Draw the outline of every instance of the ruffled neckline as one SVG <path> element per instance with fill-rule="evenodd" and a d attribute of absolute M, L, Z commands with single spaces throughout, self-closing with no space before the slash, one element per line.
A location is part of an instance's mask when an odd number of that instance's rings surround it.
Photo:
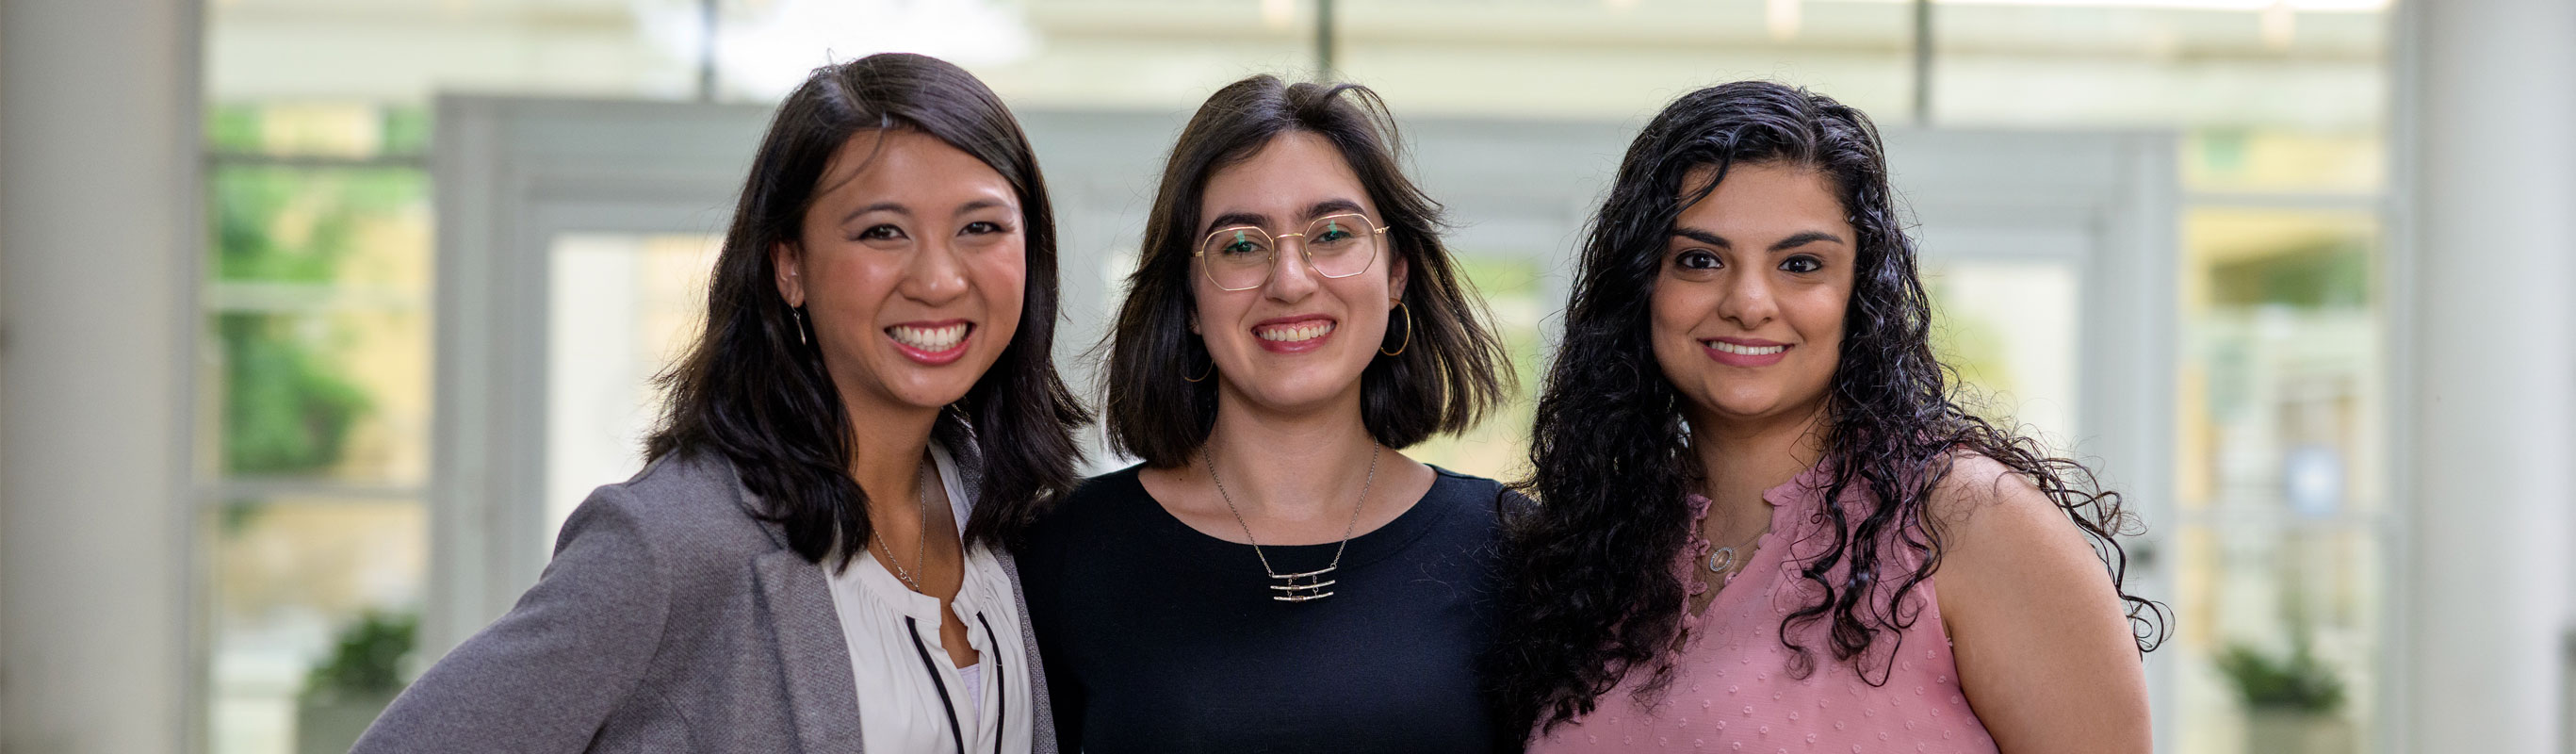
<path fill-rule="evenodd" d="M 1779 510 L 1774 511 L 1771 527 L 1756 539 L 1752 552 L 1742 554 L 1744 565 L 1730 570 L 1724 577 L 1723 585 L 1730 587 L 1737 578 L 1754 569 L 1755 558 L 1774 553 L 1788 539 L 1781 527 L 1784 520 L 1794 525 L 1805 518 L 1801 513 L 1818 494 L 1815 483 L 1824 474 L 1820 464 L 1762 492 L 1761 500 Z M 1686 500 L 1692 511 L 1678 568 L 1686 590 L 1686 608 L 1682 614 L 1685 631 L 1696 630 L 1706 614 L 1714 610 L 1717 600 L 1713 599 L 1696 611 L 1687 609 L 1687 602 L 1707 593 L 1711 587 L 1697 573 L 1716 546 L 1702 535 L 1702 525 L 1713 503 L 1712 499 L 1697 493 L 1688 493 Z"/>

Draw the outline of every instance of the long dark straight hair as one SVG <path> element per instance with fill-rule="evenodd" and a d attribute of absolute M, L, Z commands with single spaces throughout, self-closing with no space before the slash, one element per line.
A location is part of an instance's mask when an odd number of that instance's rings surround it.
<path fill-rule="evenodd" d="M 1828 384 L 1824 500 L 1843 500 L 1847 489 L 1862 492 L 1863 506 L 1826 505 L 1818 517 L 1829 548 L 1797 572 L 1820 597 L 1787 615 L 1776 630 L 1802 674 L 1816 667 L 1792 629 L 1827 621 L 1830 654 L 1872 684 L 1884 683 L 1894 644 L 1918 615 L 1901 607 L 1941 563 L 1942 536 L 1926 519 L 1929 500 L 1963 454 L 1984 455 L 2033 483 L 2087 536 L 2119 589 L 2127 563 L 2116 537 L 2133 524 L 2116 493 L 2100 490 L 2090 470 L 1963 409 L 1951 396 L 1952 376 L 1930 345 L 1931 307 L 1892 195 L 1879 134 L 1865 114 L 1822 95 L 1767 82 L 1738 82 L 1689 93 L 1662 110 L 1632 143 L 1584 244 L 1563 338 L 1536 410 L 1531 479 L 1519 485 L 1541 502 L 1511 527 L 1505 558 L 1506 619 L 1495 682 L 1503 720 L 1523 732 L 1590 713 L 1599 698 L 1636 672 L 1653 674 L 1636 688 L 1641 700 L 1655 696 L 1670 676 L 1665 659 L 1682 647 L 1686 587 L 1674 569 L 1692 522 L 1687 497 L 1705 477 L 1679 407 L 1684 399 L 1667 380 L 1651 348 L 1650 300 L 1669 238 L 1682 211 L 1710 193 L 1732 165 L 1773 164 L 1808 167 L 1827 177 L 1857 236 L 1857 267 L 1835 373 Z M 2141 652 L 2152 649 L 2163 632 L 2163 606 L 2122 591 Z M 1686 177 L 1699 168 L 1714 168 L 1717 179 L 1686 192 Z M 1853 579 L 1836 583 L 1837 565 Z"/>
<path fill-rule="evenodd" d="M 921 55 L 886 53 L 818 69 L 782 103 L 758 149 L 712 275 L 703 331 L 684 357 L 658 379 L 667 399 L 659 425 L 647 440 L 647 459 L 709 453 L 730 461 L 745 486 L 766 504 L 752 514 L 781 523 L 795 552 L 819 564 L 838 543 L 869 539 L 868 497 L 851 475 L 853 423 L 820 358 L 777 288 L 771 250 L 796 240 L 833 152 L 863 130 L 914 129 L 974 156 L 1007 179 L 1024 213 L 1026 274 L 1024 304 L 1013 340 L 961 400 L 943 409 L 932 433 L 943 445 L 980 466 L 975 507 L 963 536 L 968 542 L 1007 547 L 1040 509 L 1073 484 L 1080 453 L 1072 429 L 1090 420 L 1054 370 L 1051 350 L 1058 309 L 1057 260 L 1051 208 L 1035 155 L 1017 122 L 997 96 L 964 69 Z M 846 567 L 858 549 L 843 548 L 835 567 Z"/>
<path fill-rule="evenodd" d="M 1107 339 L 1105 418 L 1112 445 L 1160 469 L 1185 464 L 1207 439 L 1217 416 L 1216 381 L 1187 379 L 1212 362 L 1202 339 L 1188 330 L 1195 302 L 1192 290 L 1194 245 L 1204 231 L 1199 207 L 1209 179 L 1219 170 L 1246 160 L 1284 133 L 1311 132 L 1332 143 L 1353 170 L 1387 225 L 1390 254 L 1409 263 L 1409 283 L 1399 293 L 1410 323 L 1390 326 L 1380 348 L 1399 355 L 1374 357 L 1361 376 L 1363 423 L 1376 442 L 1403 449 L 1439 433 L 1467 430 L 1500 400 L 1510 375 L 1503 346 L 1441 241 L 1441 208 L 1401 171 L 1396 124 L 1377 94 L 1355 83 L 1286 83 L 1271 75 L 1255 75 L 1213 93 L 1184 128 L 1166 164 L 1146 225 L 1138 267 L 1128 279 L 1129 290 Z"/>

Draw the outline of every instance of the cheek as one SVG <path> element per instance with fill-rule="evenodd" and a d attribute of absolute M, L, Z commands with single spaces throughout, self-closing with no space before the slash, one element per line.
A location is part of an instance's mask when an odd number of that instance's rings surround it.
<path fill-rule="evenodd" d="M 1014 332 L 1026 302 L 1027 267 L 1024 253 L 1018 249 L 994 251 L 990 254 L 974 260 L 971 273 L 977 287 L 983 294 L 990 308 L 991 322 L 987 324 L 1003 332 Z"/>
<path fill-rule="evenodd" d="M 1235 322 L 1240 312 L 1228 304 L 1240 294 L 1218 290 L 1194 274 L 1191 299 L 1191 320 L 1189 324 L 1193 332 L 1211 345 L 1218 341 L 1222 332 L 1233 330 L 1229 323 Z"/>
<path fill-rule="evenodd" d="M 804 283 L 808 306 L 818 311 L 853 313 L 864 310 L 872 312 L 892 291 L 899 272 L 894 266 L 881 263 L 880 256 L 846 249 L 835 249 L 812 255 L 806 267 Z"/>
<path fill-rule="evenodd" d="M 1849 289 L 1831 286 L 1814 289 L 1794 298 L 1785 298 L 1780 302 L 1783 313 L 1805 343 L 1821 352 L 1837 352 L 1845 330 L 1845 318 L 1848 311 Z"/>
<path fill-rule="evenodd" d="M 1658 280 L 1649 298 L 1650 322 L 1653 339 L 1657 342 L 1688 340 L 1692 329 L 1707 317 L 1714 304 L 1712 295 L 1698 287 L 1669 280 Z"/>
<path fill-rule="evenodd" d="M 1650 347 L 1667 379 L 1677 385 L 1695 384 L 1700 378 L 1692 375 L 1708 363 L 1690 332 L 1706 317 L 1710 305 L 1704 292 L 1692 290 L 1692 286 L 1664 280 L 1658 281 L 1649 299 L 1649 323 Z"/>
<path fill-rule="evenodd" d="M 1381 320 L 1401 315 L 1392 309 L 1395 305 L 1390 281 L 1383 277 L 1362 275 L 1339 280 L 1321 279 L 1334 297 L 1350 310 L 1353 320 L 1368 321 L 1373 316 Z"/>
<path fill-rule="evenodd" d="M 1849 288 L 1825 288 L 1791 302 L 1784 301 L 1784 312 L 1791 320 L 1809 354 L 1804 371 L 1808 376 L 1805 381 L 1818 383 L 1818 389 L 1828 389 L 1831 377 L 1839 365 L 1840 347 L 1845 335 L 1845 319 L 1848 309 Z"/>

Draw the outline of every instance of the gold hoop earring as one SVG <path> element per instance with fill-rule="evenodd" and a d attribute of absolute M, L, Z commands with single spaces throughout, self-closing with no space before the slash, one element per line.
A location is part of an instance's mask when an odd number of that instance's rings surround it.
<path fill-rule="evenodd" d="M 1399 299 L 1397 303 L 1399 308 L 1404 312 L 1404 320 L 1407 324 L 1403 341 L 1395 351 L 1391 352 L 1386 351 L 1382 345 L 1379 350 L 1382 355 L 1391 356 L 1399 356 L 1409 347 L 1410 337 L 1414 328 L 1410 319 L 1409 306 Z"/>
<path fill-rule="evenodd" d="M 1212 376 L 1215 366 L 1211 355 L 1207 369 L 1203 371 L 1201 375 L 1195 378 L 1184 376 L 1185 382 L 1197 383 L 1205 380 Z"/>

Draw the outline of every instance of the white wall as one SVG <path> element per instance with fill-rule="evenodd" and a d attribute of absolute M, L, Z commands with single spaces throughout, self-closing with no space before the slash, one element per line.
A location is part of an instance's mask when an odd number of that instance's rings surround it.
<path fill-rule="evenodd" d="M 0 322 L 7 334 L 0 392 L 0 750 L 13 754 L 172 752 L 184 750 L 188 669 L 184 438 L 188 431 L 185 381 L 196 246 L 197 3 L 182 0 L 11 0 L 0 7 L 0 160 Z"/>

